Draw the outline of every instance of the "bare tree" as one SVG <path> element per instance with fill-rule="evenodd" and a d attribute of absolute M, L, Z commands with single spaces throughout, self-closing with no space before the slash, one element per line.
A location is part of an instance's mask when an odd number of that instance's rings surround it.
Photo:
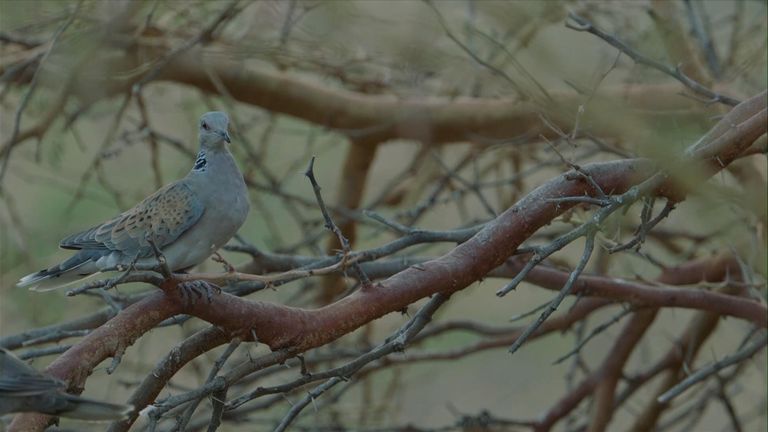
<path fill-rule="evenodd" d="M 0 103 L 3 111 L 0 144 L 0 272 L 3 334 L 0 345 L 27 359 L 56 355 L 45 371 L 79 394 L 95 380 L 120 384 L 117 401 L 135 406 L 131 419 L 106 425 L 61 422 L 78 430 L 426 430 L 692 430 L 703 420 L 715 430 L 758 430 L 766 428 L 766 150 L 766 6 L 764 2 L 664 1 L 403 2 L 79 0 L 43 3 L 6 0 L 0 3 Z M 171 274 L 160 267 L 117 269 L 66 291 L 69 298 L 14 290 L 18 276 L 48 261 L 56 239 L 118 210 L 183 172 L 194 160 L 194 118 L 212 108 L 229 111 L 235 132 L 233 147 L 250 190 L 253 210 L 239 236 L 211 263 L 186 274 Z M 452 374 L 489 375 L 482 353 L 492 356 L 506 374 L 536 379 L 534 388 L 510 388 L 505 378 L 485 382 L 482 400 L 446 409 L 446 415 L 397 414 L 400 400 L 419 385 L 406 374 L 427 363 L 448 383 Z M 25 412 L 6 419 L 10 431 L 44 430 L 54 418 Z M 178 283 L 198 280 L 222 286 L 222 293 L 190 300 L 179 294 Z M 430 394 L 423 407 L 462 399 L 459 385 L 446 394 Z M 53 323 L 31 315 L 29 304 L 60 308 Z M 531 360 L 525 350 L 548 346 Z M 531 405 L 510 406 L 527 397 Z"/>

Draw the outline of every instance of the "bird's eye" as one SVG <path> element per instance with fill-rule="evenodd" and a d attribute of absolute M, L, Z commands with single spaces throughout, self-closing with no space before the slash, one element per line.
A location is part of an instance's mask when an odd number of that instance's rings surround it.
<path fill-rule="evenodd" d="M 202 122 L 201 125 L 204 130 L 209 130 L 209 127 L 207 123 L 206 122 Z"/>

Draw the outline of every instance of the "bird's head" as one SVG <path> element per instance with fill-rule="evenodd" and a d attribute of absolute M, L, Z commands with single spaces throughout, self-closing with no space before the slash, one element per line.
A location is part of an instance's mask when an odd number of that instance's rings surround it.
<path fill-rule="evenodd" d="M 199 140 L 201 147 L 210 149 L 223 148 L 224 142 L 229 143 L 231 142 L 228 132 L 228 128 L 229 120 L 227 114 L 223 112 L 216 111 L 206 113 L 201 116 L 199 124 Z"/>

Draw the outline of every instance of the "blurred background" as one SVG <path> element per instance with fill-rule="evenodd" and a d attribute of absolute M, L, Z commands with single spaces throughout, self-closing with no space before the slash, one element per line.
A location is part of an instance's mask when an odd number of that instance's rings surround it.
<path fill-rule="evenodd" d="M 0 1 L 0 337 L 69 321 L 108 307 L 101 296 L 65 297 L 66 290 L 38 293 L 15 288 L 17 278 L 67 258 L 57 241 L 126 210 L 162 185 L 186 175 L 197 151 L 197 118 L 206 111 L 226 110 L 233 119 L 231 148 L 249 184 L 253 209 L 237 240 L 264 251 L 313 256 L 332 253 L 338 246 L 326 230 L 304 171 L 311 156 L 316 156 L 315 172 L 334 217 L 357 251 L 379 246 L 399 236 L 358 210 L 368 209 L 406 225 L 435 230 L 462 228 L 489 220 L 548 179 L 568 170 L 557 153 L 576 164 L 644 156 L 663 163 L 696 141 L 730 108 L 689 92 L 670 76 L 635 62 L 599 38 L 564 26 L 573 11 L 643 54 L 729 96 L 744 100 L 766 89 L 766 3 L 762 1 L 254 1 Z M 577 336 L 616 316 L 623 306 L 618 304 L 594 313 L 577 328 L 530 342 L 511 357 L 505 345 L 471 352 L 478 335 L 453 331 L 412 349 L 416 352 L 454 353 L 441 361 L 402 363 L 362 376 L 307 408 L 294 424 L 296 430 L 515 430 L 513 424 L 475 425 L 463 418 L 487 412 L 502 419 L 535 420 L 601 361 L 622 328 L 611 325 L 580 351 L 580 364 L 552 362 L 572 349 Z M 766 266 L 766 160 L 764 154 L 742 159 L 688 196 L 639 252 L 609 255 L 601 248 L 587 272 L 651 281 L 666 267 L 727 252 L 739 257 L 758 297 L 764 302 Z M 116 402 L 125 401 L 140 380 L 172 346 L 208 324 L 196 319 L 154 330 L 129 348 L 116 374 L 106 375 L 104 363 L 89 379 L 83 395 Z M 437 314 L 434 321 L 471 320 L 497 327 L 551 299 L 554 293 L 526 283 L 502 300 L 493 294 L 509 280 L 490 278 L 458 293 Z M 741 368 L 739 377 L 724 388 L 746 431 L 767 430 L 765 349 Z M 658 430 L 734 430 L 726 404 L 691 391 L 659 420 Z M 356 287 L 354 279 L 337 276 L 307 279 L 251 294 L 250 298 L 309 308 L 328 304 Z M 628 362 L 627 371 L 642 370 L 669 350 L 697 311 L 664 309 Z M 703 346 L 691 370 L 734 352 L 751 329 L 748 322 L 727 318 Z M 220 430 L 271 430 L 303 392 L 298 391 L 271 405 L 225 422 Z M 357 349 L 379 343 L 409 317 L 393 313 L 321 350 Z M 161 398 L 202 385 L 222 346 L 197 358 L 172 379 Z M 655 394 L 652 385 L 643 388 L 616 411 L 610 430 L 628 430 Z M 640 206 L 608 221 L 599 239 L 604 247 L 629 238 L 640 219 Z M 589 217 L 590 211 L 578 208 L 536 233 L 530 244 L 543 244 Z M 455 245 L 442 243 L 413 247 L 396 256 L 438 257 Z M 550 263 L 568 269 L 577 261 L 584 243 L 576 242 L 557 254 Z M 40 370 L 76 338 L 41 346 L 51 350 L 31 363 Z M 579 430 L 591 409 L 586 401 L 557 430 Z M 232 365 L 268 350 L 243 343 L 233 355 Z M 103 430 L 107 426 L 62 419 L 62 426 L 80 430 Z M 248 254 L 226 251 L 222 255 L 236 267 L 252 261 Z M 150 289 L 137 283 L 117 288 L 117 297 Z M 285 382 L 286 377 L 277 373 L 245 389 Z M 220 271 L 221 265 L 209 260 L 199 270 Z M 674 416 L 686 410 L 696 413 L 680 420 Z M 145 418 L 131 430 L 144 430 Z M 410 349 L 394 357 L 408 359 Z"/>

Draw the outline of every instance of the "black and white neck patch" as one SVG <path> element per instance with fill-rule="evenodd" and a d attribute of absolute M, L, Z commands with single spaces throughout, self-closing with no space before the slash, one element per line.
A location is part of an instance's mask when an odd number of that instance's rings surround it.
<path fill-rule="evenodd" d="M 207 161 L 205 152 L 201 150 L 198 154 L 195 163 L 193 167 L 193 170 L 198 171 L 205 171 L 206 165 L 207 165 Z"/>

